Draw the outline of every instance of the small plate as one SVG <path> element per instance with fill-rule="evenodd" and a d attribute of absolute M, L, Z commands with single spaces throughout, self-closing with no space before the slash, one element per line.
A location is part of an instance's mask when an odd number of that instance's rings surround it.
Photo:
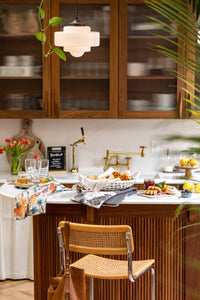
<path fill-rule="evenodd" d="M 16 182 L 15 181 L 15 186 L 16 188 L 25 189 L 33 186 L 35 184 L 31 183 L 24 184 Z"/>

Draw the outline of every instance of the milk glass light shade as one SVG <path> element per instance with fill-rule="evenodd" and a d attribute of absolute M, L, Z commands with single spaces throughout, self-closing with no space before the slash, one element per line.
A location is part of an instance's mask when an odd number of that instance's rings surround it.
<path fill-rule="evenodd" d="M 71 55 L 75 57 L 81 57 L 85 52 L 89 52 L 91 51 L 91 47 L 96 47 L 100 45 L 100 33 L 98 32 L 92 32 L 90 27 L 88 26 L 64 26 L 63 31 L 55 32 L 54 35 L 54 42 L 56 46 L 63 47 L 64 52 L 70 52 Z"/>

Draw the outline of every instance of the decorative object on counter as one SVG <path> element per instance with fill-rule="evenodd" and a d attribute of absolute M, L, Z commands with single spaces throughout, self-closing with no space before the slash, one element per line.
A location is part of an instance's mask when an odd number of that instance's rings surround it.
<path fill-rule="evenodd" d="M 31 182 L 36 180 L 38 176 L 37 176 L 38 174 L 36 166 L 36 160 L 34 159 L 25 159 L 25 173 L 28 181 Z"/>
<path fill-rule="evenodd" d="M 20 184 L 27 184 L 27 180 L 26 173 L 22 171 L 19 171 L 18 174 L 17 183 Z"/>
<path fill-rule="evenodd" d="M 96 47 L 100 45 L 100 33 L 98 32 L 91 32 L 91 28 L 88 26 L 86 26 L 80 22 L 79 18 L 78 7 L 78 0 L 76 0 L 76 13 L 75 20 L 67 26 L 64 26 L 64 28 L 62 32 L 55 32 L 54 35 L 54 42 L 56 46 L 60 46 L 63 47 L 64 51 L 69 52 L 72 56 L 77 57 L 81 57 L 85 52 L 89 52 L 91 51 L 91 47 Z"/>
<path fill-rule="evenodd" d="M 72 173 L 76 173 L 78 172 L 78 168 L 75 167 L 75 148 L 78 143 L 82 143 L 86 144 L 86 141 L 83 127 L 81 127 L 82 139 L 80 139 L 76 141 L 72 144 L 70 145 L 74 148 L 72 148 L 73 152 L 73 168 L 71 170 Z"/>
<path fill-rule="evenodd" d="M 149 186 L 155 186 L 155 182 L 154 179 L 146 178 L 144 180 L 144 190 L 148 189 Z"/>
<path fill-rule="evenodd" d="M 43 0 L 42 0 L 39 7 L 38 8 L 38 19 L 40 28 L 40 32 L 37 32 L 34 34 L 38 41 L 39 40 L 41 42 L 42 46 L 42 51 L 45 58 L 46 56 L 46 58 L 53 53 L 54 53 L 59 56 L 62 60 L 66 61 L 66 56 L 64 52 L 59 48 L 55 47 L 53 48 L 50 42 L 51 41 L 48 41 L 49 47 L 49 49 L 46 53 L 44 47 L 44 46 L 46 42 L 46 34 L 43 32 L 46 31 L 50 26 L 54 27 L 59 25 L 62 20 L 62 18 L 58 17 L 54 17 L 50 18 L 48 22 L 48 26 L 45 28 L 42 27 L 42 22 L 45 17 L 45 12 L 42 7 L 43 3 Z"/>
<path fill-rule="evenodd" d="M 192 195 L 192 191 L 191 191 L 187 189 L 186 189 L 182 191 L 181 192 L 181 196 L 184 198 L 190 198 Z"/>
<path fill-rule="evenodd" d="M 30 145 L 30 141 L 23 138 L 16 140 L 18 139 L 14 139 L 6 138 L 5 140 L 6 144 L 4 146 L 0 146 L 0 154 L 3 154 L 1 153 L 6 152 L 8 156 L 9 155 L 11 163 L 11 174 L 13 175 L 17 175 L 18 173 L 22 168 L 21 161 L 21 157 L 26 154 L 30 152 L 29 150 L 25 150 L 25 147 Z"/>
<path fill-rule="evenodd" d="M 102 174 L 98 176 L 87 176 L 87 177 L 80 174 L 79 175 L 79 180 L 81 185 L 86 189 L 97 192 L 102 190 L 107 191 L 112 191 L 123 190 L 128 188 L 134 185 L 136 178 L 138 173 L 135 174 L 131 176 L 130 172 L 129 170 L 121 172 L 116 171 L 112 168 L 110 168 Z"/>
<path fill-rule="evenodd" d="M 105 170 L 107 170 L 110 166 L 114 166 L 118 167 L 121 166 L 125 166 L 129 171 L 130 167 L 130 161 L 131 157 L 126 157 L 124 158 L 128 161 L 125 163 L 120 163 L 119 159 L 120 157 L 120 155 L 138 155 L 142 157 L 144 157 L 145 153 L 145 150 L 146 146 L 140 146 L 141 150 L 141 152 L 140 153 L 126 152 L 119 152 L 107 150 L 106 154 L 107 154 L 105 158 Z M 113 158 L 117 159 L 115 163 L 110 163 L 109 161 Z M 113 155 L 111 157 L 111 154 L 115 154 Z"/>
<path fill-rule="evenodd" d="M 27 144 L 25 150 L 29 150 L 29 152 L 28 152 L 21 157 L 22 170 L 25 170 L 25 159 L 28 158 L 34 158 L 34 155 L 38 155 L 40 159 L 44 158 L 45 154 L 45 148 L 43 142 L 36 136 L 32 133 L 31 127 L 33 123 L 33 121 L 29 119 L 23 119 L 22 122 L 22 129 L 21 133 L 18 134 L 13 137 L 12 138 L 11 140 L 15 140 L 14 139 L 19 140 L 23 138 L 30 141 L 30 143 L 28 146 Z M 7 158 L 10 164 L 10 158 L 7 154 Z"/>
<path fill-rule="evenodd" d="M 41 181 L 42 179 L 43 178 L 48 178 L 49 166 L 49 160 L 47 159 L 39 159 L 38 162 L 38 176 Z"/>
<path fill-rule="evenodd" d="M 56 190 L 57 186 L 55 183 L 49 183 L 48 185 L 42 186 L 37 185 L 31 188 L 26 191 L 21 193 L 15 197 L 15 203 L 14 214 L 16 219 L 18 220 L 22 220 L 26 218 L 28 216 L 36 215 L 47 212 L 46 211 L 46 200 L 47 196 Z"/>
<path fill-rule="evenodd" d="M 173 172 L 174 164 L 173 158 L 171 157 L 169 149 L 167 149 L 166 152 L 166 156 L 164 156 L 164 166 L 163 171 L 166 172 Z"/>
<path fill-rule="evenodd" d="M 189 191 L 193 191 L 195 187 L 195 184 L 193 182 L 189 181 L 188 181 L 184 183 L 183 186 L 183 190 L 188 189 Z"/>
<path fill-rule="evenodd" d="M 180 196 L 180 192 L 178 190 L 175 186 L 166 185 L 164 180 L 161 182 L 155 185 L 149 186 L 144 190 L 144 192 L 138 194 L 139 196 L 150 197 L 148 198 L 161 197 L 176 196 Z"/>
<path fill-rule="evenodd" d="M 199 168 L 199 166 L 192 166 L 194 167 L 190 166 L 184 166 L 176 165 L 175 167 L 180 169 L 184 169 L 185 171 L 185 175 L 180 177 L 180 178 L 185 179 L 194 179 L 192 180 L 197 179 L 195 178 L 197 177 L 193 176 L 192 171 Z"/>
<path fill-rule="evenodd" d="M 120 205 L 121 203 L 126 197 L 137 193 L 137 189 L 135 187 L 132 187 L 121 190 L 115 191 L 100 191 L 96 192 L 88 191 L 90 192 L 84 191 L 86 192 L 76 194 L 72 199 L 73 200 L 85 205 L 87 205 L 91 207 L 99 209 L 102 205 L 107 205 L 115 207 Z"/>
<path fill-rule="evenodd" d="M 60 146 L 56 146 L 52 147 L 47 147 L 47 157 L 49 161 L 49 173 L 50 171 L 52 175 L 54 172 L 59 173 L 59 172 L 62 173 L 64 172 L 66 175 L 66 147 Z"/>

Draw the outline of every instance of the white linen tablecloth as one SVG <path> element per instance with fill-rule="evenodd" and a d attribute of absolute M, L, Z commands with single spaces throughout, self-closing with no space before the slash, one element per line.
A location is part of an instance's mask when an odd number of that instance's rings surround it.
<path fill-rule="evenodd" d="M 15 195 L 23 191 L 15 189 L 12 185 L 5 184 L 0 187 L 0 280 L 3 280 L 7 278 L 12 279 L 20 279 L 27 278 L 33 280 L 34 276 L 33 261 L 33 234 L 32 217 L 29 217 L 24 220 L 15 220 L 13 211 L 14 207 L 14 199 Z"/>

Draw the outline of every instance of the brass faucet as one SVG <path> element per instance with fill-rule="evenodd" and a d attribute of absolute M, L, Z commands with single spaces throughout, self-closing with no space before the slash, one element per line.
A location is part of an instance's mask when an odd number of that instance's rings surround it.
<path fill-rule="evenodd" d="M 72 147 L 73 151 L 73 168 L 71 170 L 72 173 L 76 173 L 78 172 L 78 168 L 75 168 L 75 148 L 78 143 L 82 143 L 86 144 L 86 141 L 84 133 L 83 127 L 81 127 L 82 139 L 80 139 L 76 141 L 71 145 L 73 148 Z"/>
<path fill-rule="evenodd" d="M 125 157 L 126 161 L 127 159 L 126 163 L 120 163 L 120 155 L 140 155 L 138 156 L 144 157 L 145 155 L 145 150 L 146 146 L 140 146 L 141 150 L 141 152 L 140 153 L 126 152 L 119 152 L 107 150 L 106 152 L 107 154 L 105 158 L 105 170 L 112 166 L 126 166 L 129 171 L 130 168 L 130 161 L 131 157 Z M 115 163 L 110 163 L 109 160 L 113 158 L 117 159 Z"/>

